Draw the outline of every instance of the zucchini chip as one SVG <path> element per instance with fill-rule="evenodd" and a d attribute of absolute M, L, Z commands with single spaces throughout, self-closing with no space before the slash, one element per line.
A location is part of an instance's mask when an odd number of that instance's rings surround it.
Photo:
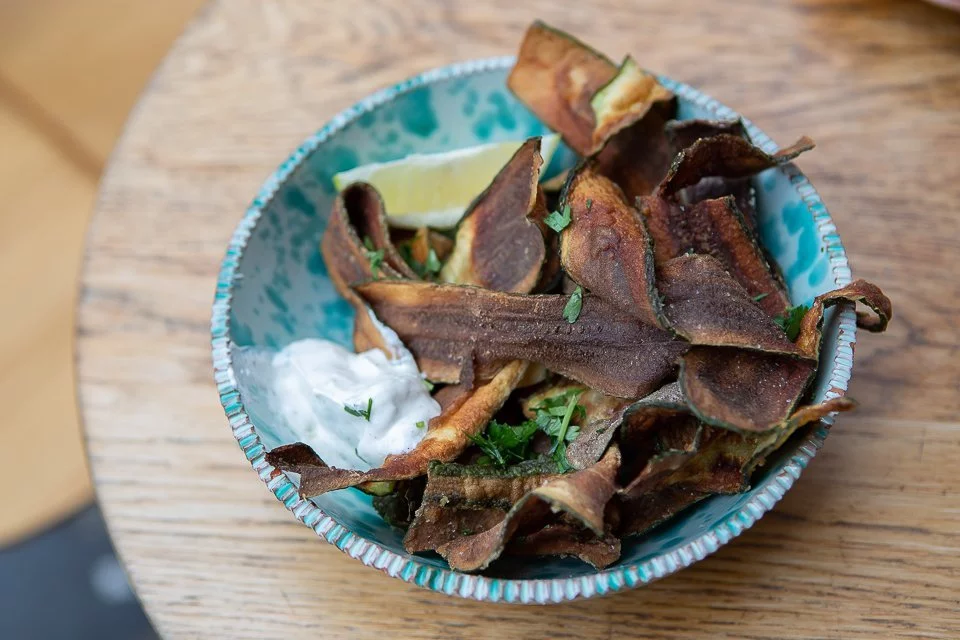
<path fill-rule="evenodd" d="M 502 554 L 507 543 L 516 535 L 522 535 L 543 529 L 549 522 L 552 513 L 562 513 L 587 529 L 599 538 L 604 538 L 607 533 L 604 522 L 605 507 L 617 490 L 616 478 L 620 463 L 619 449 L 612 446 L 599 462 L 586 469 L 558 477 L 531 491 L 516 502 L 501 522 L 487 530 L 468 536 L 462 536 L 438 546 L 436 550 L 454 570 L 471 572 L 483 570 Z"/>
<path fill-rule="evenodd" d="M 543 364 L 548 369 L 578 381 L 604 394 L 624 398 L 639 398 L 656 389 L 675 369 L 676 358 L 687 349 L 687 344 L 674 338 L 671 333 L 640 322 L 590 294 L 583 295 L 580 313 L 574 324 L 563 318 L 569 297 L 561 295 L 524 295 L 501 293 L 474 287 L 382 280 L 361 285 L 355 289 L 370 305 L 378 318 L 395 331 L 417 360 L 418 365 L 430 380 L 454 383 L 487 378 L 491 370 L 510 360 L 520 359 Z"/>

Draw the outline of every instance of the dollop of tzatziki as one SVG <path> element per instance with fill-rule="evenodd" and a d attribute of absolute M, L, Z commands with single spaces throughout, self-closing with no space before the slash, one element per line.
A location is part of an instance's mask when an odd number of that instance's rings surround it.
<path fill-rule="evenodd" d="M 269 375 L 257 375 L 269 399 L 270 420 L 282 422 L 274 429 L 290 441 L 301 441 L 311 446 L 324 462 L 333 467 L 365 471 L 382 465 L 386 456 L 410 451 L 424 438 L 428 421 L 440 413 L 440 406 L 432 397 L 412 356 L 390 329 L 377 323 L 391 352 L 391 359 L 378 349 L 356 354 L 335 343 L 320 339 L 305 339 L 292 342 L 266 360 L 263 349 L 244 347 L 235 349 L 233 356 L 243 398 L 243 376 L 255 368 L 262 372 L 269 366 Z"/>

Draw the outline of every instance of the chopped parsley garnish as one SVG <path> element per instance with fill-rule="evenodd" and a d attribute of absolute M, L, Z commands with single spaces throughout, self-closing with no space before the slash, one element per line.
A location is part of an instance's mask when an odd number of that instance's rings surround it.
<path fill-rule="evenodd" d="M 788 308 L 783 316 L 776 316 L 773 321 L 780 326 L 784 331 L 789 339 L 793 342 L 798 337 L 800 330 L 802 321 L 806 313 L 810 308 L 806 305 L 799 305 Z"/>
<path fill-rule="evenodd" d="M 442 265 L 434 249 L 430 248 L 425 262 L 421 263 L 414 258 L 410 244 L 406 243 L 399 246 L 399 250 L 403 259 L 419 277 L 428 280 L 440 272 Z"/>
<path fill-rule="evenodd" d="M 528 450 L 531 439 L 538 429 L 537 423 L 529 420 L 517 426 L 512 426 L 492 419 L 487 426 L 485 434 L 470 437 L 471 441 L 478 446 L 488 459 L 490 464 L 494 464 L 501 467 L 512 463 L 525 461 L 528 457 Z"/>
<path fill-rule="evenodd" d="M 562 473 L 572 469 L 566 458 L 566 444 L 576 439 L 580 432 L 581 427 L 571 424 L 572 419 L 585 419 L 585 407 L 576 403 L 583 389 L 573 389 L 544 400 L 541 404 L 534 408 L 537 413 L 537 423 L 541 430 L 551 437 L 552 443 L 550 455 Z"/>
<path fill-rule="evenodd" d="M 344 410 L 349 414 L 356 417 L 361 417 L 369 422 L 372 410 L 373 397 L 368 399 L 366 410 L 361 407 L 352 407 L 344 404 Z"/>
<path fill-rule="evenodd" d="M 441 270 L 441 263 L 436 253 L 433 248 L 429 248 L 427 259 L 424 264 L 424 267 L 427 273 L 436 274 Z"/>
<path fill-rule="evenodd" d="M 769 294 L 766 292 L 764 292 L 753 297 L 753 301 L 758 302 L 759 302 L 766 298 Z"/>
<path fill-rule="evenodd" d="M 372 240 L 369 236 L 365 236 L 364 240 L 365 254 L 369 262 L 372 273 L 374 277 L 377 277 L 384 258 L 384 249 L 376 250 Z"/>
<path fill-rule="evenodd" d="M 573 389 L 545 399 L 533 408 L 536 420 L 528 420 L 517 426 L 512 426 L 493 420 L 488 424 L 485 434 L 471 437 L 472 442 L 478 446 L 483 453 L 474 463 L 480 465 L 495 465 L 500 467 L 537 458 L 529 448 L 535 435 L 539 430 L 549 437 L 551 445 L 548 454 L 542 455 L 555 463 L 561 473 L 572 469 L 566 459 L 566 446 L 580 434 L 580 427 L 572 423 L 585 418 L 585 407 L 576 403 L 583 389 Z"/>
<path fill-rule="evenodd" d="M 424 429 L 426 426 L 426 422 L 424 421 L 417 421 L 416 424 L 416 428 L 420 429 Z"/>
<path fill-rule="evenodd" d="M 547 226 L 558 233 L 564 230 L 571 222 L 571 208 L 569 204 L 566 204 L 563 208 L 562 212 L 554 211 L 549 214 L 544 220 Z"/>
<path fill-rule="evenodd" d="M 586 201 L 586 207 L 587 211 L 590 211 L 592 208 L 593 200 L 589 198 Z"/>
<path fill-rule="evenodd" d="M 563 316 L 566 321 L 571 324 L 576 322 L 581 312 L 582 306 L 582 287 L 578 285 L 571 295 L 563 311 Z"/>
<path fill-rule="evenodd" d="M 431 392 L 434 390 L 435 386 L 436 385 L 429 380 L 423 377 L 422 381 L 426 389 Z"/>

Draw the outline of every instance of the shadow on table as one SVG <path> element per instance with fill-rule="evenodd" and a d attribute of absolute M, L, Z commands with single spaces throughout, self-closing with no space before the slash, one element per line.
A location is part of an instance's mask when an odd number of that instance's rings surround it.
<path fill-rule="evenodd" d="M 44 533 L 0 551 L 0 639 L 39 640 L 151 640 L 157 638 L 130 587 L 115 555 L 98 508 L 93 505 Z"/>

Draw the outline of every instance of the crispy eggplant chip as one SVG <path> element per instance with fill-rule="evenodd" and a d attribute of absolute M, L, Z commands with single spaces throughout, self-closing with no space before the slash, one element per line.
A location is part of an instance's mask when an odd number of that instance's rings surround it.
<path fill-rule="evenodd" d="M 691 251 L 712 256 L 721 262 L 724 267 L 771 318 L 783 314 L 790 305 L 784 286 L 753 235 L 748 229 L 733 196 L 704 201 L 682 208 L 674 203 L 651 196 L 639 202 L 645 220 L 655 241 L 654 245 L 657 265 L 662 265 L 667 261 Z"/>
<path fill-rule="evenodd" d="M 801 355 L 801 351 L 787 336 L 779 325 L 759 306 L 763 301 L 758 302 L 735 281 L 719 261 L 708 255 L 689 254 L 676 258 L 662 265 L 659 274 L 659 288 L 665 299 L 665 310 L 671 326 L 676 333 L 695 345 L 740 347 L 774 353 Z"/>
<path fill-rule="evenodd" d="M 664 131 L 665 124 L 675 116 L 677 102 L 673 100 L 655 102 L 641 119 L 623 128 L 608 139 L 601 149 L 590 158 L 599 172 L 614 181 L 623 191 L 631 203 L 638 197 L 649 195 L 668 173 L 673 157 L 669 142 Z"/>
<path fill-rule="evenodd" d="M 818 358 L 822 339 L 822 326 L 825 308 L 844 302 L 864 304 L 872 310 L 875 315 L 857 312 L 857 326 L 872 332 L 884 332 L 892 315 L 892 303 L 877 286 L 859 279 L 841 288 L 818 296 L 811 307 L 803 317 L 796 343 L 801 352 L 812 358 Z"/>
<path fill-rule="evenodd" d="M 528 29 L 521 44 L 516 62 L 507 80 L 507 87 L 549 127 L 560 134 L 568 145 L 581 155 L 588 155 L 591 150 L 595 121 L 590 102 L 595 93 L 616 75 L 618 67 L 607 58 L 571 36 L 553 28 L 540 21 L 535 21 Z"/>
<path fill-rule="evenodd" d="M 534 220 L 546 216 L 545 200 L 538 184 L 543 160 L 540 154 L 540 138 L 532 138 L 523 143 L 511 159 L 501 170 L 489 186 L 470 206 L 467 213 L 458 226 L 453 250 L 440 273 L 441 280 L 451 283 L 474 285 L 498 291 L 529 293 L 538 282 L 546 259 L 546 250 L 542 232 Z"/>
<path fill-rule="evenodd" d="M 410 525 L 421 502 L 426 482 L 425 478 L 419 477 L 410 480 L 397 482 L 392 493 L 372 497 L 372 505 L 379 515 L 390 525 L 404 530 Z"/>
<path fill-rule="evenodd" d="M 513 537 L 542 529 L 551 513 L 562 513 L 602 538 L 605 534 L 604 515 L 607 503 L 617 490 L 616 478 L 620 463 L 619 449 L 611 447 L 602 459 L 592 467 L 559 477 L 528 493 L 513 506 L 502 522 L 487 530 L 470 536 L 461 537 L 439 546 L 436 550 L 448 563 L 452 569 L 469 572 L 482 570 L 501 555 L 506 545 Z"/>
<path fill-rule="evenodd" d="M 694 504 L 710 496 L 707 492 L 699 491 L 694 488 L 678 485 L 671 485 L 659 490 L 647 493 L 631 498 L 623 498 L 620 503 L 621 513 L 621 525 L 619 531 L 621 536 L 643 534 Z"/>
<path fill-rule="evenodd" d="M 679 378 L 684 395 L 695 414 L 709 425 L 738 431 L 755 433 L 769 430 L 789 416 L 805 390 L 817 367 L 816 361 L 777 353 L 766 353 L 727 347 L 694 346 L 682 358 Z"/>
<path fill-rule="evenodd" d="M 802 153 L 814 148 L 814 142 L 808 137 L 802 137 L 794 144 L 773 154 L 768 154 L 742 137 L 728 134 L 720 134 L 711 137 L 699 139 L 679 154 L 673 162 L 667 175 L 657 188 L 657 194 L 664 198 L 670 198 L 682 189 L 695 185 L 703 178 L 712 176 L 731 179 L 746 178 L 765 170 L 792 160 Z"/>
<path fill-rule="evenodd" d="M 877 287 L 861 279 L 843 288 L 817 296 L 813 306 L 803 317 L 796 345 L 800 357 L 775 353 L 766 353 L 721 347 L 694 346 L 682 358 L 679 378 L 685 396 L 691 408 L 698 417 L 709 425 L 740 431 L 757 433 L 772 429 L 790 416 L 806 389 L 816 370 L 821 340 L 824 308 L 843 302 L 860 302 L 871 308 L 876 315 L 861 314 L 859 324 L 872 331 L 884 331 L 892 314 L 892 303 Z"/>
<path fill-rule="evenodd" d="M 754 189 L 749 178 L 727 178 L 716 176 L 708 176 L 691 186 L 681 190 L 676 195 L 676 199 L 680 204 L 689 205 L 705 200 L 733 196 L 751 234 L 756 234 L 756 206 Z M 666 134 L 671 144 L 671 150 L 676 155 L 702 138 L 707 138 L 723 134 L 732 135 L 750 142 L 750 138 L 741 119 L 735 120 L 700 120 L 670 121 L 666 127 Z"/>
<path fill-rule="evenodd" d="M 632 57 L 626 56 L 615 77 L 595 93 L 590 102 L 594 114 L 595 126 L 593 133 L 593 153 L 599 152 L 609 140 L 618 133 L 642 120 L 656 103 L 674 101 L 674 95 L 659 83 L 656 78 L 639 67 Z"/>
<path fill-rule="evenodd" d="M 503 520 L 510 508 L 526 494 L 559 476 L 555 465 L 529 461 L 503 469 L 488 466 L 434 463 L 429 466 L 426 489 L 415 517 L 404 539 L 405 549 L 411 553 L 432 550 L 456 538 L 488 530 Z"/>
<path fill-rule="evenodd" d="M 300 473 L 300 495 L 307 498 L 335 490 L 366 483 L 410 479 L 424 474 L 431 461 L 449 462 L 456 458 L 468 445 L 470 436 L 478 434 L 505 402 L 523 375 L 527 366 L 525 362 L 511 362 L 505 366 L 487 383 L 477 388 L 459 405 L 444 412 L 430 421 L 427 433 L 411 452 L 388 456 L 381 467 L 367 471 L 341 469 L 327 466 L 307 444 L 299 443 L 279 447 L 266 454 L 267 462 L 281 470 Z"/>
<path fill-rule="evenodd" d="M 618 560 L 621 553 L 621 540 L 610 532 L 601 537 L 586 529 L 565 523 L 549 524 L 542 529 L 512 540 L 506 545 L 505 554 L 523 556 L 550 556 L 575 557 L 598 569 L 605 568 Z"/>
<path fill-rule="evenodd" d="M 586 389 L 578 396 L 577 404 L 584 408 L 585 416 L 579 420 L 580 429 L 578 437 L 566 446 L 566 460 L 575 469 L 584 469 L 596 463 L 603 455 L 621 423 L 625 413 L 634 401 L 606 395 L 593 389 Z M 535 407 L 542 404 L 546 398 L 553 397 L 574 388 L 582 388 L 582 385 L 568 381 L 561 381 L 526 397 L 522 402 L 523 414 L 529 419 L 535 419 Z"/>
<path fill-rule="evenodd" d="M 723 134 L 730 135 L 749 141 L 749 137 L 741 119 L 731 120 L 719 120 L 694 119 L 690 120 L 672 120 L 665 125 L 665 133 L 675 154 L 682 151 L 702 138 L 708 138 Z"/>
<path fill-rule="evenodd" d="M 357 353 L 378 347 L 390 357 L 390 351 L 362 301 L 350 287 L 355 284 L 377 277 L 417 277 L 400 256 L 390 240 L 382 199 L 374 187 L 365 183 L 354 183 L 338 194 L 333 206 L 328 224 L 321 243 L 321 251 L 331 279 L 336 289 L 355 309 L 354 346 Z M 377 266 L 377 274 L 372 270 Z"/>
<path fill-rule="evenodd" d="M 653 326 L 664 328 L 663 310 L 656 290 L 654 257 L 650 237 L 639 214 L 628 202 L 619 188 L 609 179 L 597 173 L 589 163 L 585 163 L 575 172 L 564 191 L 562 198 L 564 205 L 570 207 L 571 223 L 562 231 L 560 255 L 563 268 L 571 278 L 611 305 Z"/>
<path fill-rule="evenodd" d="M 541 363 L 551 370 L 578 381 L 604 394 L 624 398 L 639 398 L 656 389 L 662 381 L 674 371 L 676 358 L 687 349 L 687 343 L 674 339 L 670 333 L 639 322 L 592 295 L 584 294 L 580 313 L 575 323 L 569 323 L 562 317 L 569 298 L 559 295 L 521 295 L 501 293 L 473 287 L 382 280 L 361 285 L 356 289 L 371 306 L 379 318 L 394 330 L 414 355 L 421 369 L 431 380 L 455 383 L 467 378 L 471 364 L 478 379 L 485 379 L 487 368 L 515 359 Z"/>
<path fill-rule="evenodd" d="M 640 495 L 658 487 L 664 479 L 683 467 L 699 454 L 704 427 L 692 414 L 669 409 L 649 407 L 629 416 L 622 430 L 623 449 L 626 454 L 630 444 L 648 455 L 636 456 L 647 460 L 623 489 L 623 493 L 630 495 Z M 633 431 L 640 431 L 637 435 L 633 435 Z"/>

